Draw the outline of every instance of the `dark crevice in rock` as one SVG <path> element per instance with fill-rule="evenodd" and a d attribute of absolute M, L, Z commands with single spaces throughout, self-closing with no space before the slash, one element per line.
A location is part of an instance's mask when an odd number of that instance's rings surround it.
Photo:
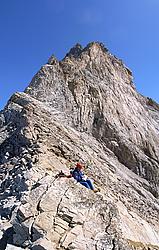
<path fill-rule="evenodd" d="M 97 243 L 95 245 L 95 250 L 98 250 Z"/>
<path fill-rule="evenodd" d="M 37 230 L 36 229 L 34 226 L 35 220 L 34 220 L 31 226 L 30 231 L 30 235 L 29 239 L 30 241 L 30 245 L 32 245 L 32 243 L 39 239 L 43 237 L 43 233 L 41 233 Z"/>
<path fill-rule="evenodd" d="M 109 212 L 109 221 L 105 229 L 105 231 L 108 235 L 110 233 L 108 231 L 111 225 L 113 216 L 112 215 L 110 211 Z"/>
<path fill-rule="evenodd" d="M 13 244 L 13 234 L 15 233 L 13 227 L 11 227 L 7 229 L 3 234 L 2 238 L 0 240 L 0 250 L 5 250 L 8 243 L 11 244 Z"/>
<path fill-rule="evenodd" d="M 30 249 L 33 250 L 46 250 L 46 248 L 39 245 L 35 245 L 37 246 L 34 246 Z"/>
<path fill-rule="evenodd" d="M 0 205 L 0 213 L 1 219 L 5 219 L 10 220 L 13 212 L 17 206 L 13 204 L 12 206 L 5 208 L 4 209 L 3 205 Z M 3 198 L 4 200 L 4 197 Z"/>
<path fill-rule="evenodd" d="M 112 250 L 115 250 L 116 248 L 116 243 L 115 245 L 116 240 L 114 239 L 112 239 L 112 243 L 113 245 Z"/>
<path fill-rule="evenodd" d="M 37 182 L 38 183 L 36 183 L 31 187 L 31 191 L 39 187 L 41 184 Z"/>
<path fill-rule="evenodd" d="M 60 216 L 58 215 L 59 213 L 59 209 L 64 197 L 69 189 L 69 186 L 65 191 L 60 200 L 57 206 L 56 213 L 54 217 L 53 223 L 53 227 L 55 230 L 56 220 L 57 216 Z"/>

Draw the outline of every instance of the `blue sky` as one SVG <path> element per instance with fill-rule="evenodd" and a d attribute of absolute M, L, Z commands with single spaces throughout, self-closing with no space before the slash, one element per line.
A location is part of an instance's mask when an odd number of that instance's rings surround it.
<path fill-rule="evenodd" d="M 46 63 L 51 54 L 54 54 L 58 59 L 62 59 L 66 53 L 75 43 L 80 42 L 83 46 L 92 41 L 99 41 L 104 43 L 111 53 L 122 59 L 129 68 L 133 71 L 134 77 L 134 81 L 138 91 L 144 95 L 150 97 L 159 102 L 159 28 L 159 0 L 64 0 L 0 0 L 0 96 L 0 110 L 5 105 L 9 97 L 16 91 L 22 91 L 29 83 L 34 75 L 44 63 Z"/>

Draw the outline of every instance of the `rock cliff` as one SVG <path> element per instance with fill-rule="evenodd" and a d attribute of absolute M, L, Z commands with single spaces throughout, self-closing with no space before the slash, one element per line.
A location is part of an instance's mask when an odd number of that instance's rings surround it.
<path fill-rule="evenodd" d="M 3 111 L 0 112 L 0 180 L 1 184 L 0 199 L 1 222 L 0 226 L 1 234 L 0 249 L 17 249 L 50 250 L 58 249 L 95 250 L 155 250 L 159 249 L 159 121 L 159 105 L 150 98 L 144 97 L 137 92 L 134 85 L 132 73 L 122 62 L 114 56 L 100 43 L 89 43 L 85 48 L 78 44 L 70 50 L 63 60 L 59 62 L 53 55 L 40 70 L 23 93 L 16 93 L 11 97 Z M 61 170 L 69 174 L 69 167 L 79 161 L 86 165 L 86 173 L 102 191 L 94 193 L 71 179 L 59 178 L 57 174 Z"/>

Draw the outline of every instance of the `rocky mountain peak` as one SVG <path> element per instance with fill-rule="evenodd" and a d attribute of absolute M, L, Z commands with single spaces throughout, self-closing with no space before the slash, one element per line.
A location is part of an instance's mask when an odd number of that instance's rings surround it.
<path fill-rule="evenodd" d="M 154 173 L 157 166 L 157 161 L 159 154 L 157 143 L 158 140 L 156 136 L 157 130 L 152 113 L 147 111 L 147 99 L 138 94 L 134 86 L 131 72 L 128 68 L 124 66 L 123 62 L 110 54 L 100 42 L 91 42 L 84 49 L 78 44 L 70 50 L 70 56 L 66 56 L 64 60 L 54 65 L 44 65 L 34 78 L 25 92 L 49 106 L 51 108 L 55 108 L 62 113 L 65 123 L 80 131 L 86 132 L 106 144 L 108 148 L 112 150 L 122 163 L 136 173 L 138 173 L 151 181 L 154 190 L 156 190 L 155 184 L 156 180 Z M 143 158 L 144 171 L 141 171 L 141 163 L 138 162 L 137 157 L 139 153 L 135 152 L 138 146 L 150 157 L 153 162 L 153 169 L 150 170 L 150 162 L 145 165 L 145 161 Z M 145 124 L 150 124 L 154 123 L 156 132 Z M 114 141 L 118 140 L 118 146 L 114 147 Z M 140 121 L 144 119 L 146 121 L 144 126 Z M 125 157 L 126 150 L 129 162 Z M 71 56 L 74 53 L 79 56 Z"/>
<path fill-rule="evenodd" d="M 51 65 L 58 64 L 58 60 L 57 59 L 53 54 L 49 59 L 47 64 Z"/>
<path fill-rule="evenodd" d="M 132 73 L 121 60 L 110 54 L 103 44 L 93 41 L 84 48 L 78 44 L 74 46 L 62 61 L 58 61 L 55 56 L 51 56 L 47 64 L 43 65 L 24 92 L 14 94 L 8 102 L 4 110 L 0 114 L 0 211 L 1 215 L 0 232 L 0 242 L 1 250 L 9 249 L 44 250 L 99 250 L 103 249 L 122 250 L 159 250 L 159 201 L 159 137 L 159 111 L 158 104 L 151 99 L 140 95 L 134 87 Z M 94 180 L 94 186 L 101 192 L 95 193 L 81 185 L 73 179 L 59 177 L 60 170 L 68 174 L 78 161 L 84 164 L 87 177 Z"/>
<path fill-rule="evenodd" d="M 30 83 L 29 88 L 26 89 L 26 93 L 31 87 L 33 93 L 29 92 L 31 94 L 41 92 L 40 97 L 42 94 L 41 87 L 41 77 L 44 77 L 46 81 L 49 76 L 56 78 L 52 86 L 54 89 L 56 85 L 55 82 L 57 78 L 61 78 L 58 81 L 61 87 L 63 84 L 65 89 L 67 87 L 67 83 L 71 81 L 67 78 L 79 78 L 79 82 L 84 75 L 85 77 L 85 83 L 90 81 L 91 78 L 95 80 L 93 85 L 96 87 L 99 85 L 98 82 L 105 82 L 105 85 L 108 85 L 108 82 L 114 82 L 113 78 L 116 79 L 118 78 L 118 82 L 121 82 L 122 77 L 126 79 L 122 83 L 123 86 L 126 82 L 126 85 L 129 84 L 134 88 L 135 88 L 133 83 L 132 72 L 124 65 L 122 61 L 118 59 L 114 56 L 109 53 L 107 48 L 101 43 L 97 42 L 91 42 L 84 48 L 78 43 L 72 48 L 70 50 L 62 61 L 58 62 L 58 60 L 53 56 L 51 56 L 47 64 L 43 66 L 41 70 L 37 74 Z M 45 86 L 44 97 L 48 89 L 50 93 L 50 84 L 46 84 Z M 44 100 L 50 99 L 50 95 L 47 95 L 47 99 Z M 36 78 L 36 84 L 34 83 Z M 48 81 L 51 83 L 51 79 Z M 37 83 L 37 78 L 39 80 Z M 47 77 L 45 75 L 46 73 Z M 112 78 L 112 80 L 109 79 Z"/>
<path fill-rule="evenodd" d="M 66 57 L 75 57 L 75 58 L 79 57 L 83 50 L 82 45 L 81 46 L 78 42 L 74 47 L 72 47 L 68 53 L 67 52 Z"/>
<path fill-rule="evenodd" d="M 84 51 L 90 51 L 95 50 L 93 51 L 97 50 L 101 50 L 105 53 L 109 51 L 108 50 L 103 43 L 99 42 L 92 42 L 88 43 L 88 44 L 84 49 Z"/>
<path fill-rule="evenodd" d="M 73 48 L 70 49 L 69 53 L 67 53 L 65 58 L 67 57 L 71 57 L 78 58 L 82 53 L 86 53 L 90 55 L 93 54 L 97 56 L 99 52 L 107 53 L 108 51 L 108 50 L 103 43 L 97 42 L 93 42 L 89 43 L 84 49 L 78 42 Z"/>

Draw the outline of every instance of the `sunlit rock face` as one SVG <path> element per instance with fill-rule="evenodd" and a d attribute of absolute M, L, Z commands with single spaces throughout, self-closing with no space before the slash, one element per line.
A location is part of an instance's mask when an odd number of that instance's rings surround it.
<path fill-rule="evenodd" d="M 121 60 L 110 54 L 103 44 L 94 42 L 89 44 L 84 48 L 78 44 L 72 48 L 62 61 L 58 61 L 53 55 L 34 77 L 24 93 L 15 93 L 10 99 L 4 109 L 0 114 L 0 168 L 1 196 L 0 209 L 1 213 L 0 236 L 0 244 L 2 249 L 17 249 L 50 250 L 59 249 L 118 250 L 148 250 L 159 249 L 159 192 L 158 188 L 159 170 L 159 105 L 149 98 L 142 96 L 136 91 L 133 81 L 132 72 L 125 66 Z M 86 174 L 93 180 L 96 187 L 100 187 L 100 192 L 94 193 L 72 179 L 60 178 L 57 175 L 60 170 L 69 173 L 70 161 L 74 165 L 79 160 L 86 165 Z"/>

